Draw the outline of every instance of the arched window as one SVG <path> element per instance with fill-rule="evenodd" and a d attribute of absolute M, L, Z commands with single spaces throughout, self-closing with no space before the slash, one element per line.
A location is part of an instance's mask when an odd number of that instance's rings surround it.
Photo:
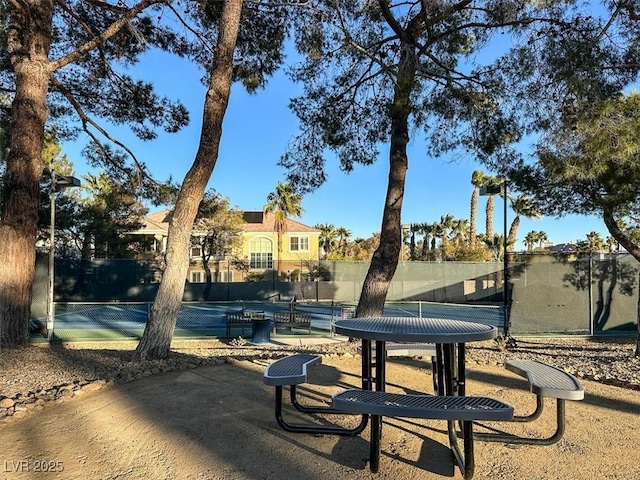
<path fill-rule="evenodd" d="M 256 238 L 251 240 L 249 245 L 250 255 L 250 269 L 273 269 L 273 242 L 266 238 Z"/>

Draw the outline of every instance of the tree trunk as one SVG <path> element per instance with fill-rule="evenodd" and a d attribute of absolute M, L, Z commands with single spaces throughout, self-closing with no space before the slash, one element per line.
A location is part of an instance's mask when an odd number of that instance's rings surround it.
<path fill-rule="evenodd" d="M 640 357 L 640 291 L 638 295 L 637 310 L 637 333 L 636 344 L 635 355 L 636 357 Z M 640 272 L 639 274 L 639 290 L 640 288 Z"/>
<path fill-rule="evenodd" d="M 494 205 L 494 196 L 490 195 L 487 200 L 485 211 L 486 215 L 485 222 L 485 235 L 488 240 L 493 241 L 493 227 Z"/>
<path fill-rule="evenodd" d="M 406 174 L 408 166 L 407 145 L 409 141 L 408 119 L 411 109 L 411 92 L 414 85 L 417 60 L 414 45 L 403 45 L 393 103 L 391 110 L 390 164 L 387 191 L 383 213 L 379 246 L 373 254 L 370 266 L 364 281 L 356 312 L 357 317 L 382 316 L 390 283 L 395 273 L 398 263 L 402 245 L 401 212 L 404 193 Z"/>
<path fill-rule="evenodd" d="M 470 234 L 469 242 L 471 246 L 475 246 L 476 242 L 476 234 L 477 212 L 477 204 L 478 200 L 479 192 L 478 188 L 474 187 L 471 198 L 470 203 L 470 219 L 469 236 Z"/>
<path fill-rule="evenodd" d="M 277 276 L 278 280 L 280 279 L 281 265 L 281 260 L 283 247 L 282 244 L 282 239 L 283 233 L 281 229 L 279 229 L 277 233 L 277 251 L 278 255 L 277 264 Z"/>
<path fill-rule="evenodd" d="M 49 73 L 48 57 L 51 40 L 51 30 L 53 3 L 48 0 L 25 0 L 25 2 L 9 2 L 9 25 L 7 47 L 16 82 L 16 90 L 12 105 L 10 129 L 12 133 L 4 180 L 4 204 L 0 228 L 0 348 L 14 347 L 27 344 L 29 334 L 29 322 L 35 264 L 35 247 L 39 193 L 39 181 L 43 171 L 42 150 L 44 143 L 44 129 L 48 114 L 46 101 L 48 89 Z"/>
<path fill-rule="evenodd" d="M 520 217 L 518 214 L 514 219 L 510 227 L 507 238 L 507 248 L 513 251 L 515 250 L 515 245 L 517 238 L 517 231 L 519 227 L 520 223 Z"/>
<path fill-rule="evenodd" d="M 216 164 L 222 132 L 222 125 L 230 94 L 233 68 L 233 55 L 236 43 L 242 9 L 242 0 L 226 0 L 224 4 L 220 22 L 220 28 L 204 106 L 203 121 L 199 146 L 193 165 L 185 177 L 169 226 L 168 233 L 166 257 L 166 268 L 142 337 L 133 356 L 133 360 L 162 359 L 168 355 L 179 311 L 181 306 L 189 263 L 189 251 L 191 232 L 200 202 L 204 195 L 204 191 Z"/>
<path fill-rule="evenodd" d="M 415 236 L 415 232 L 411 231 L 410 244 L 410 260 L 415 261 L 417 257 L 416 256 L 416 247 Z"/>
<path fill-rule="evenodd" d="M 430 244 L 430 235 L 426 233 L 423 239 L 423 243 L 421 256 L 421 260 L 425 261 L 426 260 L 428 259 L 429 248 Z"/>
<path fill-rule="evenodd" d="M 627 250 L 636 260 L 640 261 L 640 249 L 619 227 L 611 211 L 605 210 L 603 213 L 603 219 L 608 230 L 615 240 Z M 639 289 L 637 311 L 636 321 L 637 323 L 637 334 L 635 356 L 640 356 L 640 273 L 639 276 Z"/>

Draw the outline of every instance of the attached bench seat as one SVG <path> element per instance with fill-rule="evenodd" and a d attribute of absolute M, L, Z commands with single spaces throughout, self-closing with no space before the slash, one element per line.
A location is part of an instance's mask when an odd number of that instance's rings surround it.
<path fill-rule="evenodd" d="M 475 471 L 473 422 L 477 420 L 511 420 L 513 416 L 513 407 L 497 400 L 486 397 L 462 396 L 444 396 L 401 394 L 367 390 L 348 389 L 332 397 L 332 406 L 337 409 L 349 412 L 372 415 L 372 424 L 378 428 L 372 427 L 371 444 L 371 472 L 377 472 L 379 458 L 381 421 L 383 416 L 447 420 L 447 427 L 450 447 L 458 466 L 466 480 L 472 479 Z M 458 446 L 458 435 L 455 428 L 456 422 L 460 422 L 462 430 L 463 450 Z"/>
<path fill-rule="evenodd" d="M 564 434 L 566 421 L 565 408 L 565 400 L 578 401 L 584 399 L 584 390 L 578 379 L 569 373 L 558 368 L 536 360 L 508 360 L 504 363 L 506 369 L 527 379 L 530 391 L 536 395 L 536 408 L 533 413 L 523 416 L 514 416 L 513 421 L 518 422 L 530 422 L 540 417 L 544 408 L 544 397 L 556 398 L 556 431 L 548 438 L 534 438 L 522 437 L 505 433 L 487 433 L 475 434 L 479 440 L 519 444 L 550 445 L 559 441 Z"/>
<path fill-rule="evenodd" d="M 264 319 L 266 314 L 262 311 L 235 310 L 237 311 L 226 311 L 226 335 L 228 338 L 231 334 L 231 328 L 241 328 L 241 335 L 244 335 L 244 329 L 247 328 L 252 329 L 252 319 Z"/>
<path fill-rule="evenodd" d="M 414 418 L 469 421 L 478 420 L 510 420 L 513 416 L 513 407 L 496 400 L 486 397 L 460 396 L 445 396 L 402 394 L 355 389 L 348 389 L 333 396 L 332 406 L 336 409 L 349 412 L 386 416 Z"/>
<path fill-rule="evenodd" d="M 273 315 L 273 333 L 276 333 L 277 328 L 307 328 L 310 335 L 311 331 L 311 314 L 308 312 L 301 312 L 297 311 L 293 312 L 286 311 L 288 312 L 275 312 Z"/>
<path fill-rule="evenodd" d="M 536 360 L 509 360 L 504 363 L 506 369 L 528 379 L 531 392 L 539 396 L 556 398 L 568 400 L 582 400 L 584 397 L 584 390 L 578 379 L 572 375 L 560 369 Z"/>
<path fill-rule="evenodd" d="M 311 354 L 295 354 L 277 360 L 268 366 L 264 372 L 264 383 L 272 386 L 295 385 L 307 382 L 307 367 L 321 363 L 322 359 L 321 355 Z"/>
<path fill-rule="evenodd" d="M 266 385 L 275 386 L 276 390 L 275 399 L 275 415 L 278 425 L 285 430 L 295 433 L 332 434 L 344 436 L 354 436 L 362 432 L 368 423 L 368 417 L 364 414 L 358 427 L 349 428 L 333 425 L 301 424 L 290 424 L 283 419 L 283 386 L 289 386 L 291 403 L 298 411 L 308 414 L 344 414 L 328 406 L 311 406 L 299 404 L 296 386 L 307 381 L 308 367 L 322 363 L 321 355 L 300 353 L 281 358 L 270 364 L 264 371 L 263 380 Z"/>

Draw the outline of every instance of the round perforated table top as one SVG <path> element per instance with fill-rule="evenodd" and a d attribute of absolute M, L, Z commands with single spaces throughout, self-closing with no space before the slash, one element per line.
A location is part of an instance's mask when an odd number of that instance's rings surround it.
<path fill-rule="evenodd" d="M 497 336 L 497 329 L 493 326 L 474 322 L 448 319 L 434 318 L 399 317 L 371 317 L 367 318 L 354 318 L 339 320 L 335 322 L 335 331 L 341 335 L 369 340 L 404 342 L 452 343 L 462 343 L 492 339 Z"/>

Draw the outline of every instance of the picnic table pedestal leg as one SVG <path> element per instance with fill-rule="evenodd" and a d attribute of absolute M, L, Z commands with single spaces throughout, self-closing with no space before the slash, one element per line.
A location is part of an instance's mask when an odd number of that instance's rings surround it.
<path fill-rule="evenodd" d="M 380 444 L 382 435 L 383 421 L 383 416 L 379 415 L 372 415 L 371 420 L 370 462 L 370 472 L 377 473 L 379 468 L 380 454 Z M 376 341 L 375 374 L 375 391 L 385 392 L 386 376 L 386 349 L 385 342 L 381 341 Z M 369 341 L 369 347 L 371 345 Z"/>
<path fill-rule="evenodd" d="M 465 344 L 461 343 L 459 344 L 436 344 L 436 353 L 435 364 L 433 369 L 435 378 L 435 395 L 448 395 L 465 396 Z"/>

